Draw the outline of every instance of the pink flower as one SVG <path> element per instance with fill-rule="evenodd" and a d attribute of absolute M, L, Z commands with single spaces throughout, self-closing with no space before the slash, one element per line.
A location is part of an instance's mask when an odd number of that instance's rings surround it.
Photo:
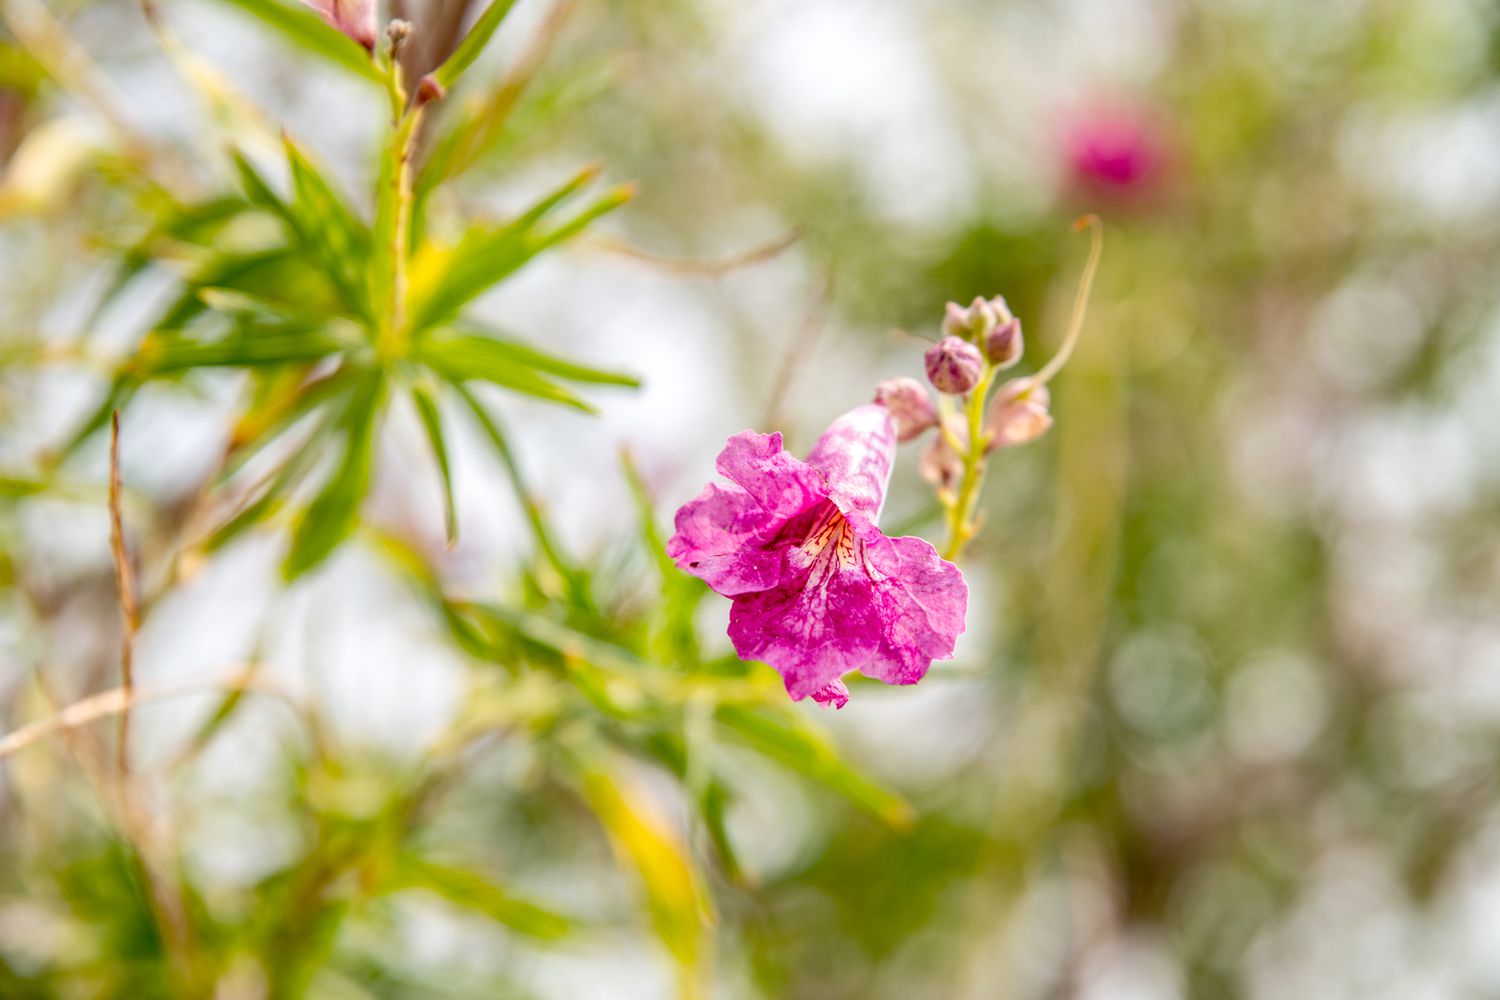
<path fill-rule="evenodd" d="M 890 684 L 914 684 L 924 676 L 934 659 L 950 657 L 964 625 L 968 589 L 960 571 L 920 537 L 887 538 L 876 526 L 894 458 L 897 431 L 888 409 L 869 403 L 846 413 L 824 431 L 804 463 L 783 449 L 781 435 L 745 431 L 731 437 L 717 459 L 717 469 L 732 485 L 711 484 L 678 511 L 666 552 L 681 567 L 733 601 L 728 634 L 741 658 L 765 660 L 779 671 L 793 700 L 807 697 L 842 708 L 849 694 L 840 677 L 853 669 Z"/>
<path fill-rule="evenodd" d="M 1067 165 L 1073 182 L 1093 195 L 1112 196 L 1117 199 L 1144 196 L 1157 187 L 1167 163 L 1166 144 L 1160 129 L 1144 111 L 1123 104 L 1101 104 L 1073 116 L 1063 136 Z"/>
<path fill-rule="evenodd" d="M 375 0 L 305 0 L 329 25 L 363 46 L 366 50 L 373 51 L 376 42 L 377 16 Z"/>

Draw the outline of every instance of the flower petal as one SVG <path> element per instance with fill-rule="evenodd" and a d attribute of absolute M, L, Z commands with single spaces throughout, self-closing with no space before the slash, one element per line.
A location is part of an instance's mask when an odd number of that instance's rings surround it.
<path fill-rule="evenodd" d="M 834 421 L 815 444 L 806 463 L 826 477 L 829 496 L 844 514 L 861 514 L 872 523 L 878 519 L 894 461 L 897 439 L 895 424 L 887 407 L 872 403 L 855 408 Z"/>
<path fill-rule="evenodd" d="M 842 680 L 835 680 L 824 687 L 814 692 L 811 696 L 816 702 L 826 705 L 831 703 L 835 709 L 842 709 L 849 701 L 849 692 Z"/>
<path fill-rule="evenodd" d="M 871 592 L 871 582 L 862 567 L 846 568 L 835 559 L 824 559 L 800 573 L 789 573 L 775 589 L 737 596 L 731 610 L 728 634 L 740 658 L 762 660 L 781 672 L 788 691 L 794 701 L 815 695 L 877 654 L 883 643 L 882 627 Z"/>
<path fill-rule="evenodd" d="M 666 543 L 666 553 L 679 567 L 701 578 L 715 591 L 725 596 L 766 589 L 775 585 L 779 577 L 781 553 L 760 547 L 760 542 L 765 533 L 772 533 L 783 522 L 768 514 L 765 508 L 745 491 L 733 486 L 726 489 L 709 483 L 698 497 L 682 506 L 675 515 L 676 532 Z"/>
<path fill-rule="evenodd" d="M 875 535 L 865 540 L 865 555 L 868 565 L 875 571 L 874 600 L 883 631 L 883 642 L 877 654 L 860 666 L 861 673 L 891 684 L 913 684 L 924 676 L 933 660 L 952 657 L 957 637 L 964 631 L 968 589 L 960 570 L 954 564 L 942 559 L 931 544 L 917 537 L 888 538 Z"/>
<path fill-rule="evenodd" d="M 736 484 L 763 508 L 768 519 L 788 520 L 826 497 L 821 475 L 783 449 L 781 433 L 763 434 L 747 430 L 732 436 L 718 457 L 716 467 L 719 473 Z"/>

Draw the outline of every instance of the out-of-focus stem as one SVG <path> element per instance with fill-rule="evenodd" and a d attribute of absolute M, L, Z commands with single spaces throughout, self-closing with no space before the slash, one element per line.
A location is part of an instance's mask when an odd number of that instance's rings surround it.
<path fill-rule="evenodd" d="M 120 449 L 120 428 L 119 413 L 112 414 L 111 429 L 108 504 L 111 526 L 111 546 L 120 612 L 122 633 L 120 647 L 121 689 L 124 693 L 124 702 L 119 721 L 116 761 L 118 776 L 122 783 L 127 779 L 129 768 L 129 705 L 134 685 L 133 652 L 139 621 L 135 582 L 125 544 L 121 496 Z"/>
<path fill-rule="evenodd" d="M 99 693 L 65 706 L 57 707 L 52 714 L 13 731 L 0 738 L 0 760 L 56 733 L 68 733 L 111 715 L 123 715 L 136 705 L 216 691 L 254 692 L 273 695 L 300 709 L 298 701 L 281 687 L 243 668 L 230 676 L 207 678 L 190 678 L 139 689 L 122 687 Z"/>
<path fill-rule="evenodd" d="M 394 215 L 385 251 L 391 271 L 389 277 L 390 295 L 386 314 L 381 321 L 377 349 L 383 357 L 392 358 L 401 354 L 407 337 L 408 252 L 413 204 L 412 163 L 416 138 L 423 112 L 420 104 L 408 106 L 406 93 L 401 81 L 400 63 L 394 51 L 388 69 L 389 95 L 392 103 L 393 123 L 389 152 L 394 168 L 388 181 L 393 188 L 388 194 Z"/>
<path fill-rule="evenodd" d="M 422 113 L 421 108 L 417 106 L 406 114 L 393 139 L 396 145 L 395 198 L 396 213 L 391 248 L 393 265 L 391 325 L 404 336 L 406 323 L 406 309 L 409 283 L 407 245 L 409 241 L 413 200 L 411 159 L 413 150 L 413 142 Z"/>
<path fill-rule="evenodd" d="M 1092 285 L 1102 252 L 1102 223 L 1097 215 L 1089 214 L 1076 220 L 1073 227 L 1075 231 L 1088 227 L 1091 232 L 1090 252 L 1077 290 L 1070 315 L 1069 324 L 1063 343 L 1051 360 L 1033 378 L 1038 385 L 1044 385 L 1062 369 L 1069 359 L 1076 345 L 1083 326 Z"/>
<path fill-rule="evenodd" d="M 963 473 L 958 494 L 949 508 L 948 542 L 944 552 L 944 559 L 955 561 L 976 532 L 973 514 L 985 474 L 987 442 L 984 429 L 985 405 L 996 371 L 993 365 L 986 360 L 982 378 L 965 399 L 965 410 L 967 441 L 954 443 L 952 434 L 943 429 L 951 447 L 957 443 L 965 446 L 959 450 L 963 463 Z"/>

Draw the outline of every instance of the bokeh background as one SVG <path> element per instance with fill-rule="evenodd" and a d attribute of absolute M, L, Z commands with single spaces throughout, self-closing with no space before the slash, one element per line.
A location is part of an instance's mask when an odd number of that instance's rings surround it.
<path fill-rule="evenodd" d="M 210 695 L 138 709 L 133 739 L 151 831 L 183 883 L 215 997 L 856 998 L 1500 997 L 1500 11 L 1482 0 L 655 0 L 521 0 L 458 100 L 510 100 L 504 123 L 434 203 L 452 216 L 508 211 L 589 161 L 638 189 L 633 203 L 481 301 L 482 315 L 541 344 L 643 377 L 642 389 L 593 392 L 597 418 L 497 396 L 533 497 L 577 560 L 598 574 L 619 635 L 646 629 L 642 611 L 683 591 L 651 573 L 619 451 L 629 449 L 661 524 L 708 479 L 723 438 L 746 427 L 783 431 L 796 451 L 886 375 L 917 375 L 948 300 L 1003 294 L 1023 321 L 1032 367 L 1057 346 L 1087 246 L 1069 227 L 1086 210 L 1103 217 L 1106 249 L 1081 349 L 1053 386 L 1056 427 L 1037 443 L 996 455 L 966 570 L 974 592 L 959 654 L 913 689 L 858 685 L 843 712 L 793 709 L 835 755 L 900 800 L 829 787 L 795 747 L 779 760 L 722 742 L 695 695 L 664 716 L 693 752 L 683 774 L 628 760 L 609 772 L 702 885 L 684 932 L 646 862 L 616 864 L 599 822 L 615 794 L 557 777 L 579 730 L 635 727 L 630 706 L 549 726 L 498 722 L 450 768 L 418 841 L 492 875 L 496 883 L 374 891 L 369 856 L 289 891 L 280 877 L 329 865 L 332 826 L 359 845 L 381 836 L 361 819 L 428 759 L 477 695 L 523 717 L 536 685 L 465 648 L 382 550 L 400 542 L 453 594 L 519 602 L 546 619 L 559 600 L 536 561 L 525 512 L 475 430 L 452 441 L 461 541 L 444 552 L 441 493 L 415 414 L 395 409 L 383 427 L 365 531 L 294 588 L 275 574 L 286 536 L 272 525 L 188 566 L 148 609 L 135 651 L 140 685 L 213 675 L 251 660 L 308 704 L 340 749 L 325 756 L 283 705 L 251 699 L 199 746 Z M 7 731 L 113 682 L 120 634 L 105 498 L 107 434 L 51 465 L 173 283 L 159 274 L 95 310 L 142 215 L 129 173 L 133 152 L 208 164 L 237 134 L 212 119 L 134 3 L 8 0 L 0 86 L 0 320 L 4 580 L 0 696 Z M 0 997 L 171 996 L 155 975 L 164 946 L 76 738 L 53 737 L 0 762 Z M 384 97 L 294 48 L 235 3 L 157 0 L 170 35 L 265 109 L 355 193 L 370 185 Z M 148 585 L 242 410 L 242 376 L 228 371 L 149 388 L 121 414 L 126 517 Z M 942 525 L 912 448 L 898 466 L 885 525 L 938 540 Z M 414 0 L 399 10 L 434 47 L 475 13 L 459 0 Z M 696 759 L 727 788 L 721 828 L 705 831 L 693 807 Z M 724 601 L 691 592 L 702 648 L 724 659 Z M 567 916 L 566 932 L 510 908 L 515 897 Z M 234 184 L 223 164 L 195 172 L 205 189 Z M 290 987 L 265 970 L 285 961 L 309 967 Z"/>

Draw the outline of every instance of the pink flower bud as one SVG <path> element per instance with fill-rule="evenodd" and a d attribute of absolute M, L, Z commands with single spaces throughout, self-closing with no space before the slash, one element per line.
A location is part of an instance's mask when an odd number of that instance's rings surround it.
<path fill-rule="evenodd" d="M 945 306 L 945 316 L 940 330 L 944 336 L 955 336 L 961 339 L 970 339 L 972 333 L 970 325 L 969 310 L 955 302 L 950 301 Z"/>
<path fill-rule="evenodd" d="M 984 371 L 984 359 L 977 346 L 950 334 L 926 351 L 925 358 L 926 373 L 933 386 L 945 394 L 960 394 L 970 391 L 979 381 Z"/>
<path fill-rule="evenodd" d="M 956 303 L 951 302 L 946 305 L 942 333 L 980 343 L 989 331 L 1013 318 L 1005 300 L 1001 295 L 988 300 L 977 296 L 968 307 L 961 307 Z"/>
<path fill-rule="evenodd" d="M 902 376 L 885 379 L 877 385 L 875 392 L 875 402 L 884 406 L 889 410 L 896 425 L 899 442 L 909 441 L 937 423 L 937 411 L 926 388 L 914 379 Z"/>
<path fill-rule="evenodd" d="M 1012 366 L 1020 360 L 1024 349 L 1020 320 L 1013 317 L 989 329 L 984 335 L 982 342 L 985 355 L 992 364 L 1002 369 Z"/>
<path fill-rule="evenodd" d="M 1036 440 L 1051 427 L 1053 420 L 1049 413 L 1050 393 L 1044 385 L 1031 378 L 1018 378 L 1005 383 L 997 392 L 995 401 L 986 421 L 987 450 L 1024 444 Z"/>
<path fill-rule="evenodd" d="M 432 101 L 439 100 L 446 96 L 446 91 L 432 74 L 426 74 L 419 81 L 416 93 L 416 104 L 424 105 Z"/>

